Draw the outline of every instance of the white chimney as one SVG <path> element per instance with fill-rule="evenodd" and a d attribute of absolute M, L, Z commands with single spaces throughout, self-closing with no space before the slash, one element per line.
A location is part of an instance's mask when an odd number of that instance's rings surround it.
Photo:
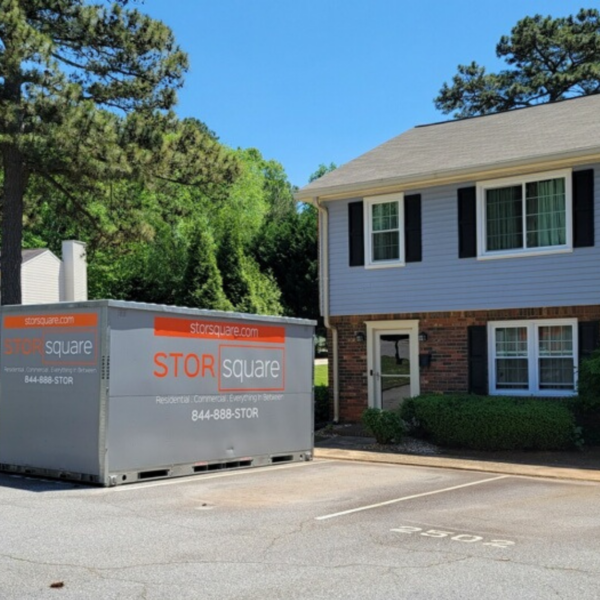
<path fill-rule="evenodd" d="M 63 280 L 63 301 L 84 301 L 88 299 L 87 286 L 87 273 L 86 244 L 79 241 L 70 240 L 62 242 Z"/>

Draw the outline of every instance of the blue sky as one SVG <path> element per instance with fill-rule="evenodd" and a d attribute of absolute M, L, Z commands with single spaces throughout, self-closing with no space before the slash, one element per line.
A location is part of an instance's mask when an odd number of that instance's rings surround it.
<path fill-rule="evenodd" d="M 256 147 L 265 157 L 282 163 L 292 184 L 303 186 L 320 163 L 341 165 L 417 124 L 448 119 L 434 108 L 433 101 L 443 83 L 455 74 L 457 65 L 474 60 L 494 71 L 503 65 L 495 56 L 495 45 L 523 16 L 538 14 L 560 16 L 576 13 L 581 7 L 598 7 L 599 3 L 564 0 L 146 0 L 141 10 L 167 23 L 174 31 L 179 44 L 189 55 L 191 67 L 179 96 L 179 116 L 194 116 L 205 122 L 229 147 Z"/>

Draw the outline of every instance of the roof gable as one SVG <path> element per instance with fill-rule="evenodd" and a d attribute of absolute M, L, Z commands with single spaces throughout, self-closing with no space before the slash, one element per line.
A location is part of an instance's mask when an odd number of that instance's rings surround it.
<path fill-rule="evenodd" d="M 35 249 L 26 249 L 22 250 L 22 265 L 29 262 L 47 253 L 59 262 L 61 260 L 52 252 L 46 248 L 39 248 Z"/>

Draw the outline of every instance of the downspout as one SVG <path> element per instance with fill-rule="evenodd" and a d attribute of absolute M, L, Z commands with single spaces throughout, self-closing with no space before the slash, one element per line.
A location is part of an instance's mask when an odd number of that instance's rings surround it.
<path fill-rule="evenodd" d="M 332 370 L 333 394 L 333 419 L 335 423 L 339 423 L 339 393 L 338 360 L 338 329 L 330 323 L 329 276 L 328 235 L 329 221 L 328 209 L 320 203 L 319 199 L 315 197 L 313 201 L 319 212 L 319 269 L 320 295 L 322 306 L 322 315 L 324 319 L 324 324 L 327 329 L 331 331 L 332 341 L 332 355 L 330 363 L 330 367 Z"/>

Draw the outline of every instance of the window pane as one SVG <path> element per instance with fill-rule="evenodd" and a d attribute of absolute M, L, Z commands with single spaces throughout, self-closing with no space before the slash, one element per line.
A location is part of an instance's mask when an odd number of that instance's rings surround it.
<path fill-rule="evenodd" d="M 396 200 L 391 202 L 381 202 L 373 204 L 371 208 L 372 224 L 372 261 L 398 260 L 400 258 L 399 233 L 399 204 Z"/>
<path fill-rule="evenodd" d="M 527 247 L 541 247 L 562 245 L 566 244 L 566 213 L 565 178 L 558 178 L 549 180 L 527 183 L 526 187 L 527 225 Z"/>
<path fill-rule="evenodd" d="M 376 232 L 396 229 L 397 230 L 399 226 L 398 221 L 398 202 L 393 202 L 372 204 L 372 229 Z"/>
<path fill-rule="evenodd" d="M 539 363 L 539 367 L 540 389 L 555 389 L 574 390 L 574 375 L 573 360 L 566 358 L 561 359 L 551 358 L 553 359 L 540 358 Z"/>
<path fill-rule="evenodd" d="M 522 185 L 500 188 L 486 190 L 486 214 L 487 250 L 492 251 L 523 248 L 522 197 Z"/>
<path fill-rule="evenodd" d="M 528 389 L 529 384 L 528 381 L 528 359 L 496 359 L 496 387 L 499 389 Z"/>
<path fill-rule="evenodd" d="M 529 383 L 527 333 L 527 327 L 509 327 L 495 329 L 496 373 L 496 388 L 501 389 L 528 389 Z"/>
<path fill-rule="evenodd" d="M 539 346 L 539 357 L 573 357 L 573 331 L 572 327 L 568 325 L 563 326 L 542 326 L 538 328 Z"/>
<path fill-rule="evenodd" d="M 527 327 L 512 327 L 510 328 L 496 328 L 495 333 L 495 338 L 496 356 L 499 358 L 522 357 L 527 357 Z"/>
<path fill-rule="evenodd" d="M 397 230 L 396 232 L 374 233 L 372 242 L 373 244 L 373 261 L 384 260 L 390 260 L 399 259 L 399 238 Z"/>
<path fill-rule="evenodd" d="M 539 348 L 539 371 L 540 389 L 555 389 L 574 390 L 573 332 L 572 326 L 564 326 L 542 326 L 538 328 Z"/>

